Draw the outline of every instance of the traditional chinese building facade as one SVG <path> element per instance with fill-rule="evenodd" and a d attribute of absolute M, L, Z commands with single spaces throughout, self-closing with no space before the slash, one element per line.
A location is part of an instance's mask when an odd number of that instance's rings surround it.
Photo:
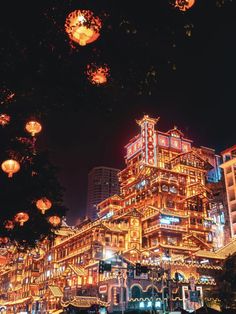
<path fill-rule="evenodd" d="M 222 262 L 229 253 L 236 250 L 236 242 L 232 241 L 224 247 L 214 246 L 212 226 L 215 220 L 210 216 L 211 209 L 209 205 L 212 200 L 211 188 L 206 186 L 206 178 L 212 170 L 217 179 L 218 167 L 214 151 L 206 148 L 194 148 L 191 140 L 185 138 L 181 131 L 175 128 L 167 132 L 158 131 L 158 120 L 145 116 L 137 122 L 141 131 L 126 145 L 125 169 L 118 173 L 122 193 L 110 197 L 98 205 L 99 218 L 92 222 L 83 223 L 75 229 L 65 226 L 58 230 L 54 243 L 42 243 L 38 251 L 23 253 L 7 253 L 8 264 L 2 264 L 0 275 L 0 293 L 3 306 L 7 306 L 7 313 L 14 313 L 14 310 L 27 309 L 32 313 L 58 313 L 64 308 L 71 309 L 89 307 L 96 304 L 109 307 L 110 312 L 123 309 L 162 308 L 175 309 L 178 305 L 190 310 L 195 309 L 203 304 L 203 300 L 208 298 L 208 291 L 214 289 L 216 285 L 214 278 L 216 273 L 220 271 Z M 99 272 L 99 264 L 101 260 L 111 264 L 111 271 Z M 148 267 L 148 273 L 136 274 L 136 262 Z"/>

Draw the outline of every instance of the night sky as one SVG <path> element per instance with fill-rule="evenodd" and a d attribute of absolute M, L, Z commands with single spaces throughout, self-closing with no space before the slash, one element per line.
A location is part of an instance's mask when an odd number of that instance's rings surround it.
<path fill-rule="evenodd" d="M 80 216 L 84 215 L 86 206 L 87 174 L 92 167 L 102 165 L 122 169 L 124 165 L 124 145 L 140 130 L 134 121 L 144 114 L 161 117 L 158 126 L 161 131 L 166 131 L 176 125 L 196 144 L 215 148 L 218 153 L 236 142 L 235 114 L 236 108 L 236 0 L 197 0 L 194 6 L 187 12 L 180 12 L 171 5 L 171 1 L 163 0 L 150 1 L 116 0 L 70 1 L 66 0 L 50 1 L 8 1 L 1 1 L 0 16 L 0 92 L 4 93 L 6 89 L 13 91 L 18 99 L 32 103 L 37 103 L 39 109 L 48 114 L 43 123 L 43 131 L 39 138 L 39 146 L 51 150 L 51 158 L 60 169 L 59 176 L 62 184 L 65 188 L 65 203 L 70 209 L 68 216 L 69 223 L 73 223 Z M 101 18 L 103 25 L 99 39 L 93 43 L 83 47 L 79 46 L 72 47 L 64 28 L 66 16 L 75 9 L 89 9 Z M 111 69 L 109 83 L 101 87 L 90 84 L 85 73 L 87 65 L 93 62 L 98 64 L 107 63 Z"/>

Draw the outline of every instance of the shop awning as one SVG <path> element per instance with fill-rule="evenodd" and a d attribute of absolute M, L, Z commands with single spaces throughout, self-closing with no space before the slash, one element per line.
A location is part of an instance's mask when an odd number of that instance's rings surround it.
<path fill-rule="evenodd" d="M 88 308 L 95 304 L 96 304 L 107 307 L 108 305 L 109 307 L 109 303 L 103 301 L 97 297 L 81 296 L 77 296 L 75 297 L 69 301 L 63 302 L 65 301 L 61 301 L 61 305 L 64 307 L 69 307 L 67 306 L 71 305 L 75 307 L 82 308 Z"/>
<path fill-rule="evenodd" d="M 83 268 L 79 266 L 79 267 L 72 264 L 69 264 L 70 269 L 75 273 L 76 273 L 77 276 L 85 276 L 86 274 Z"/>
<path fill-rule="evenodd" d="M 50 290 L 54 297 L 63 297 L 63 293 L 59 287 L 57 286 L 49 286 L 49 290 Z"/>
<path fill-rule="evenodd" d="M 52 314 L 59 314 L 63 312 L 63 310 L 61 309 L 57 310 L 53 309 L 55 310 L 49 310 L 49 313 Z"/>

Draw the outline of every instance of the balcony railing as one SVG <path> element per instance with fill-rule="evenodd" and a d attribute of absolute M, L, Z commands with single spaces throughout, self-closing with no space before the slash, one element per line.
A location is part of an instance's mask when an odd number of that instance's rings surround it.
<path fill-rule="evenodd" d="M 153 231 L 160 229 L 165 229 L 178 231 L 187 232 L 187 227 L 185 226 L 174 225 L 162 224 L 157 224 L 155 225 L 154 225 L 145 229 L 144 232 L 144 234 L 146 234 Z"/>

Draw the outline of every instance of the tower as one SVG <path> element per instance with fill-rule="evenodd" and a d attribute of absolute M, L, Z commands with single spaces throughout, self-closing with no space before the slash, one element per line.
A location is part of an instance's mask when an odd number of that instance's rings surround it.
<path fill-rule="evenodd" d="M 147 165 L 152 166 L 157 166 L 156 142 L 155 124 L 158 122 L 159 118 L 155 119 L 151 118 L 147 115 L 143 115 L 145 116 L 140 120 L 136 120 L 137 124 L 141 127 L 141 137 L 142 157 L 142 162 Z"/>

